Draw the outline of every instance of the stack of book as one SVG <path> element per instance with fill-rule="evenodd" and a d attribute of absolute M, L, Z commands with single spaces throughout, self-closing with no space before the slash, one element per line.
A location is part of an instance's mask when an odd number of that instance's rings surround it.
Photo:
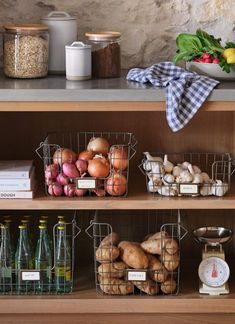
<path fill-rule="evenodd" d="M 35 168 L 32 160 L 12 160 L 10 161 L 0 161 L 0 199 L 33 198 L 35 193 Z"/>

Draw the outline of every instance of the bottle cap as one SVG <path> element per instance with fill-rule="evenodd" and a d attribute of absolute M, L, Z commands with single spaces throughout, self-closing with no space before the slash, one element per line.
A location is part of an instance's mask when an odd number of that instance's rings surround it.
<path fill-rule="evenodd" d="M 40 219 L 39 222 L 41 224 L 47 224 L 47 220 L 45 219 Z"/>
<path fill-rule="evenodd" d="M 29 220 L 25 219 L 23 219 L 22 218 L 21 223 L 26 225 L 27 223 L 28 225 Z"/>
<path fill-rule="evenodd" d="M 58 230 L 64 230 L 66 228 L 63 226 L 58 226 Z"/>
<path fill-rule="evenodd" d="M 45 229 L 48 228 L 44 225 L 39 225 L 38 228 L 41 229 Z"/>
<path fill-rule="evenodd" d="M 26 229 L 26 226 L 24 225 L 19 225 L 18 228 L 21 229 Z"/>
<path fill-rule="evenodd" d="M 59 219 L 58 224 L 65 224 L 65 221 L 64 220 L 60 220 Z"/>
<path fill-rule="evenodd" d="M 41 219 L 47 220 L 48 218 L 49 217 L 44 215 L 40 217 L 42 218 Z"/>
<path fill-rule="evenodd" d="M 30 215 L 24 215 L 23 218 L 28 220 L 33 216 Z"/>
<path fill-rule="evenodd" d="M 64 216 L 60 215 L 59 214 L 58 219 L 62 220 L 66 217 Z"/>
<path fill-rule="evenodd" d="M 3 221 L 7 224 L 11 223 L 13 221 L 10 219 L 6 219 Z"/>

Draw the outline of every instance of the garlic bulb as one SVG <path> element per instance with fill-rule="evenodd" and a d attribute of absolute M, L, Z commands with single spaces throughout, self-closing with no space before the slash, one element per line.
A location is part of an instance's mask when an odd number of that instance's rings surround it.
<path fill-rule="evenodd" d="M 183 171 L 182 167 L 178 165 L 176 166 L 174 166 L 172 173 L 174 176 L 175 177 L 179 176 L 181 172 L 182 171 Z"/>
<path fill-rule="evenodd" d="M 168 184 L 174 183 L 175 179 L 173 175 L 169 173 L 168 173 L 164 175 L 163 179 L 163 183 L 167 185 Z"/>
<path fill-rule="evenodd" d="M 146 171 L 151 171 L 152 167 L 152 164 L 155 162 L 159 162 L 163 163 L 163 161 L 161 157 L 152 157 L 150 153 L 148 152 L 143 152 L 144 156 L 145 154 L 146 159 L 143 164 L 143 169 Z"/>
<path fill-rule="evenodd" d="M 200 168 L 196 165 L 193 165 L 193 170 L 195 174 L 201 174 L 202 172 Z"/>
<path fill-rule="evenodd" d="M 186 161 L 184 162 L 180 165 L 182 169 L 183 169 L 187 170 L 190 163 Z"/>
<path fill-rule="evenodd" d="M 170 186 L 162 186 L 158 189 L 158 193 L 161 195 L 166 196 L 175 196 L 176 194 L 175 190 Z"/>
<path fill-rule="evenodd" d="M 197 173 L 195 175 L 194 173 L 194 178 L 192 182 L 193 183 L 198 183 L 196 184 L 203 183 L 203 176 L 202 178 L 201 174 Z"/>
<path fill-rule="evenodd" d="M 217 182 L 213 183 L 212 188 L 211 190 L 213 195 L 220 196 L 224 196 L 227 192 L 229 188 L 228 184 L 224 182 L 224 184 L 221 180 L 217 180 L 215 181 Z"/>
<path fill-rule="evenodd" d="M 168 162 L 168 157 L 166 153 L 164 156 L 163 166 L 164 164 L 164 169 L 166 173 L 171 173 L 174 167 L 174 164 L 169 161 Z"/>
<path fill-rule="evenodd" d="M 206 172 L 202 172 L 201 175 L 203 179 L 203 183 L 204 181 L 205 183 L 210 181 L 210 177 L 209 176 Z"/>
<path fill-rule="evenodd" d="M 157 192 L 162 183 L 161 182 L 158 186 L 158 182 L 156 182 L 152 179 L 151 178 L 148 182 L 148 186 L 147 184 L 148 190 L 150 192 L 155 192 L 153 193 Z"/>
<path fill-rule="evenodd" d="M 188 183 L 192 182 L 194 177 L 193 176 L 188 170 L 185 170 L 181 172 L 179 177 L 178 177 L 177 181 L 181 183 Z"/>
<path fill-rule="evenodd" d="M 200 189 L 200 194 L 203 196 L 207 196 L 212 195 L 212 185 L 209 183 L 205 183 Z"/>

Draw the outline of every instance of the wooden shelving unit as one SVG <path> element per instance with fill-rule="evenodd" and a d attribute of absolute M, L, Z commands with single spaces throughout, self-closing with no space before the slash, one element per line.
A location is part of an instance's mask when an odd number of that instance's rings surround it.
<path fill-rule="evenodd" d="M 197 211 L 200 218 L 206 210 L 224 210 L 231 211 L 235 210 L 235 189 L 233 185 L 229 194 L 224 197 L 200 197 L 193 198 L 187 197 L 173 198 L 154 196 L 146 192 L 144 176 L 133 176 L 139 172 L 137 166 L 141 157 L 141 153 L 147 149 L 151 151 L 176 151 L 230 152 L 235 155 L 235 103 L 233 86 L 223 86 L 213 94 L 186 128 L 178 133 L 173 134 L 166 125 L 165 108 L 162 92 L 156 94 L 148 87 L 138 90 L 132 85 L 119 88 L 119 83 L 107 88 L 98 89 L 97 83 L 93 84 L 95 91 L 92 97 L 92 83 L 83 83 L 79 93 L 86 93 L 86 84 L 90 87 L 87 97 L 76 95 L 77 89 L 53 88 L 53 77 L 40 81 L 33 80 L 31 89 L 30 81 L 10 80 L 4 78 L 0 80 L 0 92 L 3 97 L 0 102 L 1 125 L 0 130 L 1 146 L 0 159 L 35 158 L 34 151 L 48 130 L 75 129 L 85 130 L 132 131 L 138 140 L 138 151 L 131 164 L 132 177 L 130 182 L 128 198 L 107 198 L 87 197 L 75 199 L 61 198 L 49 198 L 41 188 L 33 200 L 0 200 L 1 211 L 18 210 L 123 210 L 188 209 Z M 165 323 L 188 323 L 197 320 L 201 323 L 235 322 L 235 289 L 230 295 L 217 297 L 199 296 L 197 289 L 197 280 L 182 283 L 182 289 L 179 296 L 154 298 L 133 296 L 120 298 L 112 298 L 96 297 L 92 277 L 90 287 L 82 289 L 69 296 L 0 296 L 0 322 L 11 323 L 38 324 L 42 319 L 47 323 L 100 323 L 112 318 L 113 323 L 154 323 L 161 320 Z M 123 99 L 115 96 L 115 91 L 123 91 Z M 136 100 L 138 91 L 141 91 L 141 100 Z M 41 162 L 37 160 L 37 166 L 40 173 Z M 234 246 L 230 248 L 231 256 L 235 250 Z M 70 95 L 74 98 L 70 101 L 66 98 Z M 50 84 L 50 91 L 45 88 Z M 62 100 L 63 93 L 67 100 Z M 194 224 L 194 217 L 189 220 Z M 126 83 L 122 78 L 121 85 Z M 230 221 L 232 227 L 235 221 Z"/>

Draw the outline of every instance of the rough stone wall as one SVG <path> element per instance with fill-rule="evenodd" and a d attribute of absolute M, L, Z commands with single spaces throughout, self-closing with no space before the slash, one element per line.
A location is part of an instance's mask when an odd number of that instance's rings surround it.
<path fill-rule="evenodd" d="M 153 63 L 171 59 L 175 52 L 175 39 L 178 33 L 183 32 L 193 32 L 199 27 L 213 34 L 217 37 L 221 37 L 223 41 L 229 40 L 235 40 L 235 0 L 40 0 L 0 0 L 0 14 L 1 24 L 23 22 L 39 22 L 41 17 L 46 15 L 53 10 L 61 10 L 66 11 L 77 17 L 79 39 L 83 40 L 85 31 L 90 31 L 113 30 L 122 32 L 122 64 L 123 68 L 127 68 L 135 66 L 147 66 Z"/>

